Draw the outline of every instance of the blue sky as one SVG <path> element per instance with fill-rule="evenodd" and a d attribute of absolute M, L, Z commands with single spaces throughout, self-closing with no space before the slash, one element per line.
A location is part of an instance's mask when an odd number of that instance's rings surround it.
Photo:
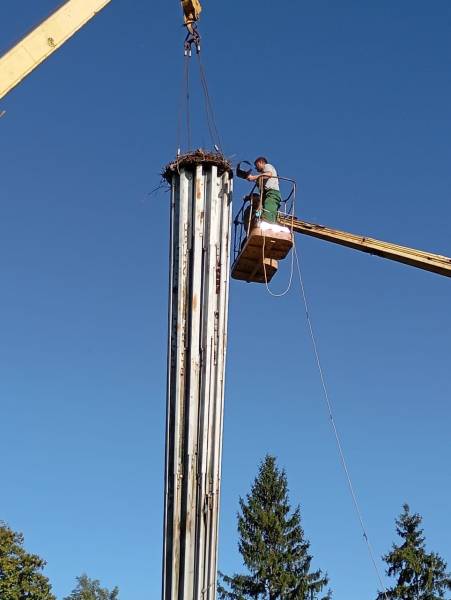
<path fill-rule="evenodd" d="M 113 0 L 109 7 L 1 103 L 7 114 L 0 122 L 1 207 L 0 232 L 1 303 L 0 320 L 0 376 L 2 484 L 0 518 L 25 534 L 27 548 L 47 558 L 47 573 L 59 598 L 69 593 L 82 571 L 110 586 L 119 585 L 122 600 L 159 597 L 161 568 L 167 292 L 168 195 L 148 195 L 158 183 L 160 168 L 174 156 L 183 58 L 179 3 Z M 451 6 L 448 0 L 380 2 L 245 2 L 230 6 L 205 0 L 201 24 L 204 60 L 225 151 L 236 160 L 266 154 L 283 175 L 295 177 L 299 183 L 298 216 L 330 226 L 450 255 L 451 181 Z M 451 563 L 450 384 L 450 280 L 313 239 L 297 239 L 325 373 L 349 465 L 376 555 L 387 552 L 394 538 L 394 520 L 405 500 L 423 516 L 428 545 Z M 328 421 L 298 289 L 282 299 L 272 299 L 263 288 L 232 281 L 227 375 L 220 552 L 220 567 L 225 573 L 240 568 L 236 531 L 238 497 L 247 493 L 265 452 L 274 453 L 287 471 L 293 505 L 299 503 L 316 566 L 328 571 L 335 599 L 375 598 L 377 583 L 357 524 Z M 8 47 L 55 6 L 52 0 L 4 0 L 0 29 L 2 49 Z M 192 75 L 193 136 L 197 146 L 208 144 L 198 80 Z M 273 286 L 283 288 L 289 272 L 285 264 Z M 246 190 L 244 182 L 236 182 L 235 207 Z"/>

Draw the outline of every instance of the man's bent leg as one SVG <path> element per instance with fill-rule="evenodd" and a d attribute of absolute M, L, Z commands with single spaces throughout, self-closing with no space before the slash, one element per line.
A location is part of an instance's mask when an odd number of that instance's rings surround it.
<path fill-rule="evenodd" d="M 266 221 L 270 223 L 277 223 L 277 215 L 281 202 L 281 195 L 279 191 L 275 190 L 267 190 L 264 195 L 263 206 L 262 220 Z"/>

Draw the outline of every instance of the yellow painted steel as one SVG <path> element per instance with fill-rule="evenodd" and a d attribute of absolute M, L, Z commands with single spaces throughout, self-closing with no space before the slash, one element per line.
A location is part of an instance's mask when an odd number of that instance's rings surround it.
<path fill-rule="evenodd" d="M 38 66 L 60 47 L 112 0 L 69 0 L 52 14 L 25 37 L 16 45 L 0 58 L 0 100 L 8 93 Z"/>
<path fill-rule="evenodd" d="M 324 226 L 306 222 L 287 216 L 279 215 L 279 222 L 291 228 L 295 232 L 314 237 L 364 252 L 402 263 L 445 276 L 451 277 L 451 258 L 444 256 L 410 248 L 387 242 L 363 236 L 337 230 Z"/>
<path fill-rule="evenodd" d="M 189 24 L 194 22 L 199 19 L 202 8 L 201 4 L 199 0 L 181 0 L 181 2 L 184 14 L 184 18 L 185 24 Z"/>

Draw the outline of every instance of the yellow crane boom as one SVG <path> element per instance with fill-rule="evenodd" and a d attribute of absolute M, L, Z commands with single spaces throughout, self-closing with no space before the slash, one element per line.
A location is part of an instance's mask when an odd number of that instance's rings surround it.
<path fill-rule="evenodd" d="M 291 228 L 295 232 L 317 238 L 367 253 L 375 255 L 449 277 L 451 277 L 451 258 L 375 239 L 368 237 L 345 232 L 328 227 L 311 223 L 287 216 L 279 215 L 279 223 Z"/>
<path fill-rule="evenodd" d="M 451 277 L 451 258 L 445 256 L 343 231 L 297 219 L 291 214 L 279 212 L 277 216 L 277 222 L 291 231 L 278 231 L 264 226 L 269 225 L 256 218 L 257 210 L 261 212 L 263 204 L 263 193 L 254 193 L 256 184 L 249 195 L 245 197 L 241 208 L 235 218 L 235 256 L 231 276 L 236 279 L 259 283 L 269 282 L 278 269 L 278 261 L 284 259 L 293 245 L 293 233 L 299 233 L 351 248 L 356 250 L 415 267 L 444 276 Z M 237 176 L 246 180 L 251 171 L 242 169 L 240 162 L 237 167 Z M 293 179 L 278 177 L 293 184 L 289 199 L 295 192 L 296 184 Z"/>
<path fill-rule="evenodd" d="M 72 36 L 108 4 L 112 0 L 69 0 L 59 8 L 0 58 L 0 99 L 5 96 L 38 66 L 57 50 Z"/>

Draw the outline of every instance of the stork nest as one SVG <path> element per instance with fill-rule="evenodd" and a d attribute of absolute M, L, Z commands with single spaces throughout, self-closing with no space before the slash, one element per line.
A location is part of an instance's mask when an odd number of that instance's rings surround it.
<path fill-rule="evenodd" d="M 208 152 L 201 149 L 194 150 L 195 151 L 179 155 L 175 160 L 166 165 L 161 174 L 164 179 L 169 183 L 171 183 L 173 173 L 178 171 L 183 168 L 194 168 L 198 165 L 214 165 L 218 167 L 218 175 L 220 176 L 226 172 L 232 173 L 232 166 L 230 161 L 222 154 L 218 152 Z"/>

